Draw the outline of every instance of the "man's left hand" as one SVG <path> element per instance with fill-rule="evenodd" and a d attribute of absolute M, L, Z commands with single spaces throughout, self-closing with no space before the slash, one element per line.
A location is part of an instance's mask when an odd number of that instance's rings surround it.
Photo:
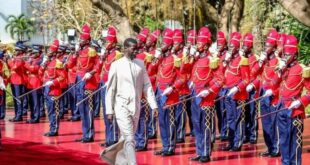
<path fill-rule="evenodd" d="M 158 116 L 158 108 L 156 108 L 153 110 L 153 114 L 154 118 L 157 118 Z"/>

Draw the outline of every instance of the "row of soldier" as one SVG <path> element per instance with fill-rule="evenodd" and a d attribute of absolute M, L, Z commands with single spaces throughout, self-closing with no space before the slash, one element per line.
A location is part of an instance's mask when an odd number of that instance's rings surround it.
<path fill-rule="evenodd" d="M 155 92 L 159 110 L 155 113 L 147 104 L 146 99 L 142 98 L 140 119 L 135 137 L 137 151 L 147 150 L 148 139 L 156 138 L 157 130 L 156 126 L 158 121 L 162 146 L 162 150 L 155 152 L 155 155 L 169 156 L 175 154 L 176 143 L 181 143 L 185 142 L 187 118 L 189 119 L 190 133 L 196 140 L 196 155 L 190 160 L 205 162 L 210 161 L 212 146 L 216 139 L 216 124 L 219 132 L 219 139 L 229 143 L 222 150 L 229 151 L 240 151 L 243 143 L 257 144 L 258 135 L 258 114 L 268 114 L 262 120 L 263 134 L 267 149 L 261 156 L 277 157 L 281 154 L 283 164 L 301 164 L 302 141 L 301 137 L 305 115 L 304 109 L 310 102 L 309 93 L 301 97 L 303 87 L 310 88 L 309 80 L 310 74 L 309 68 L 302 65 L 297 61 L 298 49 L 298 42 L 295 36 L 285 34 L 272 30 L 268 33 L 265 43 L 264 49 L 260 55 L 256 55 L 252 52 L 253 46 L 253 35 L 248 33 L 243 36 L 238 32 L 231 33 L 228 42 L 223 32 L 217 32 L 216 50 L 210 51 L 211 42 L 211 33 L 207 27 L 202 27 L 197 33 L 193 30 L 188 31 L 186 41 L 181 30 L 165 29 L 162 33 L 161 45 L 156 48 L 161 32 L 157 30 L 151 33 L 147 29 L 143 29 L 137 36 L 139 51 L 136 58 L 143 60 Z M 47 56 L 41 57 L 41 48 L 34 46 L 28 59 L 24 60 L 26 47 L 22 44 L 16 44 L 15 55 L 2 61 L 2 66 L 7 64 L 11 74 L 8 80 L 11 85 L 13 95 L 23 101 L 14 100 L 15 116 L 11 121 L 21 121 L 24 107 L 29 101 L 31 112 L 31 118 L 28 123 L 38 123 L 40 114 L 44 114 L 43 101 L 47 105 L 50 129 L 44 136 L 58 136 L 59 122 L 65 112 L 66 105 L 69 105 L 68 109 L 72 110 L 72 122 L 81 119 L 83 137 L 77 141 L 86 142 L 94 142 L 94 117 L 99 116 L 100 102 L 102 102 L 104 116 L 106 141 L 102 146 L 110 146 L 116 143 L 119 137 L 117 124 L 115 118 L 105 114 L 105 85 L 108 80 L 108 74 L 111 63 L 121 57 L 121 53 L 115 49 L 117 41 L 115 28 L 109 27 L 105 40 L 105 44 L 102 48 L 95 42 L 91 42 L 90 26 L 84 25 L 80 37 L 80 45 L 75 51 L 62 45 L 56 40 L 50 46 Z M 28 102 L 25 93 L 31 95 Z M 269 114 L 277 110 L 282 110 L 275 114 Z M 7 80 L 2 72 L 3 82 Z M 0 85 L 1 89 L 5 89 L 5 85 Z"/>

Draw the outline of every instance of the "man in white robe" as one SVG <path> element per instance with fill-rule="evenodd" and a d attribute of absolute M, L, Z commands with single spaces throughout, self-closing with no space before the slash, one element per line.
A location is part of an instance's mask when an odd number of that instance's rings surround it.
<path fill-rule="evenodd" d="M 124 57 L 112 63 L 109 74 L 106 90 L 106 111 L 108 119 L 111 120 L 115 117 L 119 127 L 121 135 L 120 141 L 106 149 L 100 155 L 101 159 L 111 164 L 126 164 L 135 165 L 136 163 L 134 134 L 136 130 L 140 114 L 140 102 L 143 93 L 145 95 L 150 106 L 153 109 L 157 112 L 157 105 L 155 96 L 148 76 L 143 61 L 134 58 L 137 52 L 137 43 L 135 39 L 129 38 L 124 41 Z"/>

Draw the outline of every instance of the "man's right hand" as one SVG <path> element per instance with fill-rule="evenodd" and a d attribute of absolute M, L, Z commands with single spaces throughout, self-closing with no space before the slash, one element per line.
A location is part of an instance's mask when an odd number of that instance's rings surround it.
<path fill-rule="evenodd" d="M 114 121 L 113 120 L 113 115 L 112 114 L 108 114 L 107 117 L 107 118 L 109 121 L 110 122 Z"/>

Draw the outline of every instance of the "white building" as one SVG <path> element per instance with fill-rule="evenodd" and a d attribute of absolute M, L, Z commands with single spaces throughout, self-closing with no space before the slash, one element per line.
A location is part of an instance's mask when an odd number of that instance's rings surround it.
<path fill-rule="evenodd" d="M 11 35 L 5 31 L 5 27 L 7 24 L 7 17 L 11 15 L 19 16 L 21 14 L 25 14 L 25 15 L 30 17 L 32 13 L 31 9 L 29 7 L 28 0 L 0 0 L 0 39 L 2 43 L 12 43 L 17 42 L 9 36 Z M 32 44 L 44 44 L 42 32 L 38 29 L 35 35 L 33 36 L 32 37 L 29 43 Z M 49 36 L 48 40 L 46 36 L 45 38 L 45 43 L 49 43 L 54 38 L 50 37 Z M 57 36 L 61 36 L 63 35 L 59 35 Z"/>

